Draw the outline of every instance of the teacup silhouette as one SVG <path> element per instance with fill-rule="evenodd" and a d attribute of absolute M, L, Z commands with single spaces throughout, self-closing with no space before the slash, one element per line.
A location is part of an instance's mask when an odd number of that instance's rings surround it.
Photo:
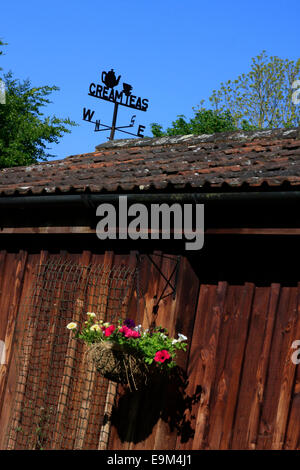
<path fill-rule="evenodd" d="M 125 83 L 123 83 L 123 89 L 124 93 L 126 96 L 130 96 L 131 95 L 131 91 L 133 87 L 129 84 Z"/>

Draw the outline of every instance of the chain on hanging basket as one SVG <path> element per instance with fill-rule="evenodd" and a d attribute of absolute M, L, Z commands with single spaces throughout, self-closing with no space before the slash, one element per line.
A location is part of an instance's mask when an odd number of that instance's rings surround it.
<path fill-rule="evenodd" d="M 143 330 L 141 325 L 136 326 L 131 319 L 119 320 L 117 326 L 110 323 L 104 323 L 95 319 L 96 315 L 92 312 L 87 312 L 88 319 L 80 332 L 75 322 L 68 323 L 67 328 L 74 331 L 75 337 L 84 341 L 87 345 L 86 358 L 94 363 L 98 371 L 105 377 L 118 383 L 127 384 L 131 390 L 142 388 L 160 377 L 164 377 L 176 364 L 176 350 L 186 350 L 186 336 L 178 334 L 178 339 L 170 338 L 166 329 L 159 327 Z"/>

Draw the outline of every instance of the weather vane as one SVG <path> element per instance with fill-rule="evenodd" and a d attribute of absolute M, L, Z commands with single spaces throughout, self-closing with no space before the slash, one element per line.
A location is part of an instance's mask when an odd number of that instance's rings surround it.
<path fill-rule="evenodd" d="M 114 109 L 112 122 L 111 126 L 101 123 L 99 119 L 92 121 L 95 111 L 83 107 L 83 120 L 93 123 L 95 125 L 94 132 L 111 130 L 109 140 L 113 140 L 114 138 L 115 131 L 123 132 L 123 133 L 139 137 L 144 137 L 143 133 L 146 126 L 140 125 L 139 124 L 137 134 L 123 130 L 126 128 L 131 128 L 134 126 L 136 115 L 133 115 L 129 125 L 125 126 L 116 126 L 117 120 L 118 106 L 120 105 L 141 111 L 146 111 L 148 107 L 148 99 L 143 98 L 133 95 L 132 92 L 133 87 L 127 83 L 123 83 L 123 89 L 119 90 L 114 89 L 119 83 L 121 76 L 120 74 L 117 78 L 113 69 L 107 72 L 103 71 L 101 75 L 101 80 L 104 85 L 91 83 L 89 87 L 89 91 L 88 95 L 114 103 Z"/>

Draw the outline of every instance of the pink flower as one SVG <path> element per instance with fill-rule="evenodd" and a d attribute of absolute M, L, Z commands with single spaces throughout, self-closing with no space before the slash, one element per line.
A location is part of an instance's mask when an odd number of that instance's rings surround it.
<path fill-rule="evenodd" d="M 111 325 L 105 329 L 105 336 L 107 337 L 111 335 L 115 329 L 115 326 L 113 325 Z"/>
<path fill-rule="evenodd" d="M 141 336 L 139 332 L 137 331 L 132 331 L 131 333 L 131 337 L 136 338 L 140 337 Z"/>
<path fill-rule="evenodd" d="M 140 337 L 140 336 L 139 332 L 132 330 L 126 326 L 125 325 L 121 327 L 119 331 L 124 334 L 125 337 L 128 338 L 132 337 L 136 338 Z"/>
<path fill-rule="evenodd" d="M 162 351 L 157 351 L 154 358 L 154 361 L 162 363 L 166 360 L 167 360 L 171 357 L 168 351 L 166 350 L 160 350 Z"/>
<path fill-rule="evenodd" d="M 126 326 L 122 326 L 119 331 L 122 333 L 124 333 L 125 336 L 128 331 L 130 329 Z"/>
<path fill-rule="evenodd" d="M 132 337 L 132 333 L 133 333 L 131 329 L 126 327 L 124 328 L 126 328 L 125 337 L 130 338 L 128 337 Z"/>

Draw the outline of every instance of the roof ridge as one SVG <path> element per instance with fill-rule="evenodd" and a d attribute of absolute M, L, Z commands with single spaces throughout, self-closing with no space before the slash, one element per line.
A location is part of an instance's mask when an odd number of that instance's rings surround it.
<path fill-rule="evenodd" d="M 240 142 L 253 140 L 257 138 L 262 138 L 277 137 L 278 139 L 293 138 L 300 138 L 300 127 L 293 128 L 285 129 L 280 128 L 276 129 L 268 129 L 252 131 L 243 131 L 241 130 L 225 132 L 220 132 L 212 134 L 204 134 L 198 135 L 192 134 L 172 136 L 156 137 L 146 137 L 138 139 L 131 138 L 129 139 L 121 139 L 105 142 L 96 146 L 95 151 L 107 148 L 151 146 L 161 146 L 174 144 L 187 143 L 214 142 L 227 141 L 227 142 L 231 140 Z"/>

